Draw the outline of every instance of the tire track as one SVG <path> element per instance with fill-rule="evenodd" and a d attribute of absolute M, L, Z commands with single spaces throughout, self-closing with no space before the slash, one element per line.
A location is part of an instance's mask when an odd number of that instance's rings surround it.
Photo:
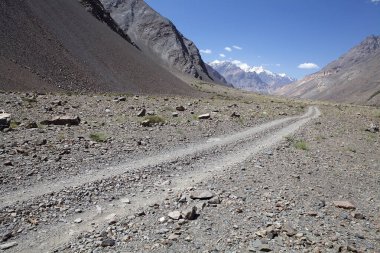
<path fill-rule="evenodd" d="M 105 176 L 102 174 L 97 174 L 92 178 L 76 181 L 71 185 L 76 187 L 92 181 L 106 179 L 112 180 L 112 176 L 120 175 L 131 169 L 140 169 L 153 164 L 161 164 L 170 162 L 185 156 L 194 155 L 200 152 L 203 153 L 215 147 L 227 147 L 229 150 L 224 149 L 222 154 L 217 155 L 207 154 L 207 162 L 197 161 L 193 170 L 184 172 L 180 176 L 172 180 L 171 189 L 175 192 L 180 192 L 197 183 L 206 180 L 212 176 L 219 174 L 223 171 L 227 170 L 260 152 L 273 146 L 288 135 L 293 133 L 309 121 L 319 116 L 321 112 L 315 107 L 310 107 L 307 113 L 299 117 L 291 117 L 274 121 L 228 136 L 210 139 L 209 141 L 183 149 L 175 151 L 175 153 L 152 157 L 142 161 L 137 161 L 132 165 L 109 168 L 115 170 Z M 86 210 L 84 213 L 73 215 L 70 219 L 82 218 L 83 222 L 79 224 L 65 223 L 60 223 L 44 227 L 42 231 L 31 231 L 22 238 L 22 242 L 18 246 L 11 249 L 10 252 L 49 252 L 56 251 L 60 252 L 63 250 L 62 245 L 66 244 L 76 236 L 82 232 L 95 229 L 93 224 L 97 224 L 98 228 L 104 226 L 108 222 L 107 218 L 111 215 L 115 215 L 118 217 L 124 217 L 134 213 L 138 210 L 165 198 L 167 192 L 159 191 L 149 196 L 145 196 L 141 193 L 134 197 L 131 205 L 126 206 L 121 204 L 118 200 L 105 203 L 98 203 L 104 207 L 100 215 L 96 210 Z M 251 140 L 257 133 L 267 132 L 260 139 Z M 236 144 L 232 148 L 228 145 Z M 45 192 L 51 188 L 46 188 Z M 165 186 L 160 187 L 164 190 Z M 282 126 L 289 122 L 286 126 Z M 35 197 L 39 196 L 37 193 Z"/>

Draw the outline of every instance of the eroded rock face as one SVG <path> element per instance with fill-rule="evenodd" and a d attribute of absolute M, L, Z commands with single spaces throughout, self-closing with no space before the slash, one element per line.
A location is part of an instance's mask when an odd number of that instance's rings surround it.
<path fill-rule="evenodd" d="M 201 79 L 209 77 L 205 64 L 202 60 L 198 49 L 193 42 L 183 36 L 177 29 L 172 22 L 162 16 L 141 0 L 100 0 L 104 7 L 119 26 L 131 39 L 145 53 L 161 61 L 170 68 L 193 76 Z"/>

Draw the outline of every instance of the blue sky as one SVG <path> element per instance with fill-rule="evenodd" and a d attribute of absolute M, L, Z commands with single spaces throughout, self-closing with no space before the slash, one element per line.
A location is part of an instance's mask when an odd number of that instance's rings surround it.
<path fill-rule="evenodd" d="M 202 52 L 203 59 L 207 62 L 215 60 L 238 60 L 252 66 L 262 66 L 274 72 L 287 74 L 300 79 L 305 75 L 315 72 L 359 43 L 366 37 L 372 34 L 380 36 L 380 0 L 190 0 L 145 0 L 148 4 L 161 14 L 171 20 L 184 35 L 193 41 Z"/>

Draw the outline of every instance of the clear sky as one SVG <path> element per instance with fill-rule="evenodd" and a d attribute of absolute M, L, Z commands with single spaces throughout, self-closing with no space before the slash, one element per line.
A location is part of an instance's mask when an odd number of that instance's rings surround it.
<path fill-rule="evenodd" d="M 215 60 L 238 60 L 252 66 L 262 66 L 274 72 L 287 74 L 300 79 L 305 75 L 315 72 L 350 49 L 371 34 L 380 35 L 380 0 L 190 0 L 145 0 L 148 4 L 161 14 L 171 20 L 184 35 L 193 41 L 202 52 L 203 59 L 207 62 Z"/>

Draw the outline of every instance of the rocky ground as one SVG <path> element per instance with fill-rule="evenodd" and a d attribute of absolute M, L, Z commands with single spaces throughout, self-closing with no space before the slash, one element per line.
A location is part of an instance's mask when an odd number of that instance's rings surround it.
<path fill-rule="evenodd" d="M 323 115 L 310 121 L 294 134 L 287 136 L 274 145 L 259 149 L 260 143 L 264 143 L 272 136 L 280 135 L 281 130 L 296 120 L 290 119 L 266 129 L 247 139 L 236 141 L 154 166 L 138 168 L 112 177 L 54 191 L 47 194 L 1 206 L 0 215 L 1 249 L 12 252 L 33 250 L 34 244 L 49 244 L 57 252 L 284 252 L 380 252 L 380 135 L 375 126 L 380 123 L 380 110 L 375 108 L 318 104 Z M 84 173 L 94 173 L 130 160 L 142 160 L 224 135 L 229 135 L 274 120 L 304 113 L 308 105 L 284 100 L 245 96 L 231 98 L 220 96 L 199 99 L 174 97 L 94 96 L 39 95 L 12 93 L 2 93 L 0 101 L 0 108 L 11 115 L 10 127 L 2 130 L 0 142 L 1 175 L 1 198 L 31 187 L 78 177 Z M 64 126 L 40 124 L 59 115 L 80 116 L 80 125 Z M 249 149 L 258 146 L 256 153 L 245 160 L 244 151 Z M 49 233 L 56 234 L 54 243 L 43 242 Z M 199 115 L 208 113 L 211 119 L 198 119 Z M 65 236 L 56 231 L 64 228 L 68 230 Z M 241 157 L 241 161 L 229 164 L 229 161 Z"/>

